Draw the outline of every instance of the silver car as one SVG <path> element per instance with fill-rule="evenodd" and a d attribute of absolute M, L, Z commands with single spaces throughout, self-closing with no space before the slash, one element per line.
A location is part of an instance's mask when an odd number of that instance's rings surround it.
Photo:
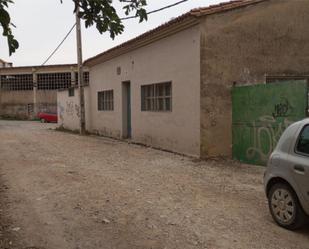
<path fill-rule="evenodd" d="M 299 228 L 308 222 L 309 208 L 309 119 L 306 119 L 293 124 L 286 129 L 282 135 L 273 153 L 271 154 L 265 174 L 264 179 L 265 188 L 269 204 L 269 208 L 272 216 L 277 224 L 287 229 L 294 230 Z"/>

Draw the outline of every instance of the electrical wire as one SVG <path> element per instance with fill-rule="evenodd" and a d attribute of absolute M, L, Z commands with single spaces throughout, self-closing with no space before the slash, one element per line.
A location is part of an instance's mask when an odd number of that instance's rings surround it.
<path fill-rule="evenodd" d="M 52 57 L 57 51 L 65 41 L 68 37 L 70 34 L 74 29 L 76 25 L 76 23 L 74 23 L 74 24 L 69 31 L 65 36 L 63 39 L 56 48 L 47 58 L 42 64 L 41 66 L 44 66 Z"/>
<path fill-rule="evenodd" d="M 49 61 L 62 45 L 74 29 L 76 25 L 76 23 L 73 24 L 75 25 L 73 25 L 65 36 L 59 44 L 47 58 L 47 59 L 40 65 L 43 66 Z M 158 9 L 147 12 L 147 16 L 148 15 L 159 12 L 166 9 L 176 6 L 185 2 L 190 1 L 188 0 L 182 0 L 177 2 L 166 6 Z M 139 17 L 135 15 L 136 16 L 132 16 L 121 18 L 119 19 L 121 20 L 125 20 L 137 18 Z"/>
<path fill-rule="evenodd" d="M 147 12 L 147 15 L 153 14 L 154 13 L 159 12 L 166 9 L 176 6 L 185 2 L 190 1 L 188 0 L 183 0 L 178 2 L 177 2 L 173 4 L 160 8 L 152 11 Z M 120 20 L 125 20 L 137 18 L 139 16 L 130 16 L 128 17 L 120 18 Z"/>

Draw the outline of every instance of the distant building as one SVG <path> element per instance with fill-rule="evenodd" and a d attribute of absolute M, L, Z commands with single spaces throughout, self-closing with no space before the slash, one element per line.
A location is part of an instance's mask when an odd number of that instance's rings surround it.
<path fill-rule="evenodd" d="M 12 67 L 0 67 L 0 117 L 23 119 L 35 119 L 38 112 L 51 112 L 56 113 L 57 109 L 57 90 L 62 89 L 67 89 L 73 87 L 78 84 L 77 77 L 77 64 L 68 64 L 64 65 L 34 66 Z M 89 74 L 85 68 L 84 78 L 87 85 L 89 81 Z"/>
<path fill-rule="evenodd" d="M 0 59 L 0 68 L 8 68 L 13 67 L 13 64 L 9 62 L 3 61 L 5 60 Z"/>

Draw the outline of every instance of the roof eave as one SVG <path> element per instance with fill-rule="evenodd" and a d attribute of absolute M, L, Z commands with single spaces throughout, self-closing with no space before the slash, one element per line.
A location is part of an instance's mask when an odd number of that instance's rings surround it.
<path fill-rule="evenodd" d="M 207 7 L 209 8 L 202 9 L 204 8 L 194 9 L 190 11 L 191 15 L 193 15 L 197 17 L 201 17 L 214 14 L 218 14 L 224 12 L 233 10 L 246 7 L 247 6 L 249 6 L 257 4 L 263 2 L 268 1 L 270 0 L 252 0 L 242 1 L 244 0 L 237 1 L 237 0 L 233 2 L 227 2 L 219 4 L 212 6 Z"/>
<path fill-rule="evenodd" d="M 173 20 L 154 29 L 143 34 L 120 45 L 106 51 L 86 60 L 83 64 L 90 67 L 104 62 L 126 53 L 136 49 L 142 47 L 166 37 L 193 26 L 199 24 L 201 18 L 211 15 L 246 7 L 246 6 L 253 5 L 270 0 L 236 0 L 234 1 L 228 2 L 215 5 L 204 8 L 194 9 L 187 13 L 183 15 L 178 17 Z"/>
<path fill-rule="evenodd" d="M 169 36 L 196 25 L 199 24 L 199 18 L 189 15 L 185 15 L 181 17 L 181 21 L 179 18 L 173 23 L 168 23 L 167 27 L 160 27 L 160 30 L 155 29 L 142 35 L 137 37 L 111 49 L 97 55 L 85 61 L 83 64 L 90 67 L 104 62 L 112 59 L 121 55 L 137 49 L 145 46 Z"/>

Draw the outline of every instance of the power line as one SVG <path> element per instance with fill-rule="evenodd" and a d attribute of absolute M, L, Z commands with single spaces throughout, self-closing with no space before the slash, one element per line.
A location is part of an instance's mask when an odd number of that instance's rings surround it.
<path fill-rule="evenodd" d="M 159 12 L 166 9 L 176 6 L 185 2 L 190 1 L 188 0 L 184 0 L 177 2 L 161 8 L 151 11 L 147 12 L 147 15 L 153 14 L 154 13 Z M 125 20 L 137 18 L 139 16 L 131 16 L 127 17 L 121 18 L 121 20 Z"/>
<path fill-rule="evenodd" d="M 74 24 L 69 31 L 65 36 L 63 39 L 55 49 L 42 64 L 41 66 L 44 66 L 52 57 L 57 51 L 65 41 L 68 37 L 70 34 L 74 29 L 76 25 L 76 23 L 74 23 Z"/>
<path fill-rule="evenodd" d="M 68 32 L 63 39 L 50 55 L 47 58 L 42 64 L 41 66 L 43 66 L 49 61 L 62 45 L 68 37 L 70 34 L 74 29 L 76 25 L 76 23 L 74 23 L 74 24 Z M 158 9 L 147 12 L 147 16 L 148 15 L 159 12 L 166 9 L 176 6 L 185 2 L 190 1 L 188 0 L 182 0 L 177 2 L 166 6 Z M 138 18 L 138 16 L 130 16 L 128 17 L 120 18 L 120 20 L 126 20 L 131 19 Z"/>

